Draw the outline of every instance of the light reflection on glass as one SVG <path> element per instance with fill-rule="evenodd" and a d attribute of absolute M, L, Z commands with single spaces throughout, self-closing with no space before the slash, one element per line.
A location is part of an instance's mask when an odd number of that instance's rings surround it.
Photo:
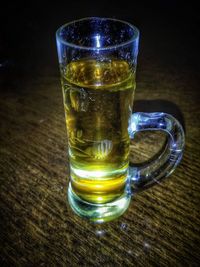
<path fill-rule="evenodd" d="M 98 33 L 95 37 L 96 42 L 96 46 L 97 48 L 101 47 L 100 39 L 100 35 Z"/>

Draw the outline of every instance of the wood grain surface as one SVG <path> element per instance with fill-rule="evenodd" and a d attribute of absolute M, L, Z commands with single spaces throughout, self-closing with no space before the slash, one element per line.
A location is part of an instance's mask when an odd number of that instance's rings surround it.
<path fill-rule="evenodd" d="M 0 105 L 1 130 L 0 137 L 0 145 L 1 149 L 0 164 L 1 173 L 0 184 L 1 251 L 2 261 L 12 266 L 127 266 L 134 263 L 141 267 L 147 263 L 151 266 L 197 266 L 199 261 L 199 244 L 200 224 L 199 211 L 200 195 L 199 166 L 199 119 L 198 100 L 190 89 L 182 93 L 182 86 L 191 88 L 191 84 L 182 84 L 186 81 L 179 77 L 173 86 L 177 90 L 172 93 L 173 89 L 162 78 L 157 76 L 156 83 L 162 83 L 149 93 L 150 78 L 147 77 L 148 69 L 139 74 L 143 77 L 138 83 L 135 104 L 139 111 L 142 101 L 156 103 L 163 99 L 168 103 L 175 103 L 182 110 L 186 127 L 186 144 L 184 156 L 180 165 L 170 178 L 146 191 L 134 196 L 129 210 L 120 218 L 116 221 L 98 226 L 93 225 L 73 214 L 68 206 L 66 192 L 69 177 L 68 173 L 66 152 L 67 148 L 65 124 L 60 83 L 58 77 L 45 77 L 26 81 L 18 91 L 7 90 L 1 94 Z M 158 136 L 150 135 L 137 136 L 132 145 L 136 162 L 146 158 L 159 143 Z M 164 79 L 171 81 L 170 75 Z"/>
<path fill-rule="evenodd" d="M 67 158 L 67 148 L 66 131 L 61 89 L 56 61 L 51 62 L 53 66 L 53 70 L 48 66 L 50 53 L 46 52 L 46 61 L 42 62 L 40 51 L 45 51 L 44 46 L 48 47 L 48 42 L 54 43 L 54 28 L 49 19 L 51 39 L 45 39 L 45 25 L 40 36 L 40 44 L 36 44 L 31 56 L 30 51 L 26 52 L 23 47 L 18 50 L 20 61 L 24 66 L 22 70 L 8 69 L 2 71 L 0 97 L 0 266 L 18 267 L 85 266 L 93 267 L 104 266 L 108 267 L 117 266 L 200 266 L 200 215 L 199 211 L 200 201 L 200 134 L 199 83 L 198 79 L 199 71 L 195 62 L 196 55 L 194 51 L 197 46 L 195 35 L 196 29 L 190 25 L 185 27 L 179 34 L 181 23 L 173 29 L 160 19 L 162 27 L 151 30 L 158 23 L 150 19 L 143 24 L 137 75 L 137 86 L 134 105 L 134 111 L 162 111 L 170 113 L 179 119 L 186 131 L 186 142 L 184 155 L 181 163 L 170 177 L 147 190 L 133 196 L 131 204 L 127 212 L 121 217 L 115 221 L 100 225 L 94 225 L 74 215 L 67 203 L 67 189 L 69 178 Z M 149 159 L 161 148 L 165 138 L 161 133 L 144 133 L 136 136 L 132 143 L 132 161 L 139 162 Z M 182 35 L 185 30 L 190 33 L 187 40 Z M 55 58 L 55 46 L 48 51 L 53 51 Z M 166 34 L 162 34 L 163 26 Z M 20 58 L 23 51 L 24 59 Z M 28 40 L 26 45 L 32 41 Z"/>

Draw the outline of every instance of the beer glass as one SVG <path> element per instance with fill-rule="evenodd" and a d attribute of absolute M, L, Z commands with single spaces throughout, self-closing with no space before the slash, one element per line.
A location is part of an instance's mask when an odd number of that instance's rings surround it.
<path fill-rule="evenodd" d="M 132 193 L 145 188 L 158 180 L 171 174 L 181 159 L 184 143 L 184 134 L 180 123 L 171 115 L 163 113 L 133 113 L 132 109 L 136 84 L 135 80 L 139 38 L 139 32 L 137 28 L 129 23 L 115 19 L 92 17 L 74 21 L 61 26 L 56 33 L 58 55 L 61 77 L 67 132 L 70 175 L 70 181 L 68 189 L 68 197 L 69 203 L 74 212 L 81 216 L 98 223 L 112 220 L 123 214 L 129 205 Z M 168 134 L 166 147 L 157 159 L 141 166 L 129 166 L 130 141 L 139 130 L 162 130 Z"/>

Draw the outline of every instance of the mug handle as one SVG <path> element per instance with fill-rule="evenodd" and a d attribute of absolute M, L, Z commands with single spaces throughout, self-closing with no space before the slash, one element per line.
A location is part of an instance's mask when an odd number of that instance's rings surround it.
<path fill-rule="evenodd" d="M 184 132 L 182 127 L 180 123 L 172 116 L 166 113 L 162 113 L 158 112 L 154 113 L 147 113 L 137 112 L 132 114 L 129 123 L 128 132 L 131 139 L 133 139 L 135 134 L 138 132 L 147 130 L 154 131 L 158 130 L 168 133 L 166 145 L 159 157 L 141 166 L 131 166 L 134 165 L 130 163 L 129 170 L 129 180 L 131 184 L 132 189 L 132 193 L 145 189 L 162 179 L 168 176 L 173 172 L 180 161 L 182 157 L 185 141 Z"/>

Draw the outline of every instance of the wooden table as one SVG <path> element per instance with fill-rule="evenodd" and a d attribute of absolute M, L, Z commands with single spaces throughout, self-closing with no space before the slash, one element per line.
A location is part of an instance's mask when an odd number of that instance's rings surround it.
<path fill-rule="evenodd" d="M 200 266 L 200 218 L 199 214 L 200 192 L 199 158 L 200 154 L 199 123 L 200 114 L 199 103 L 199 84 L 197 80 L 199 72 L 194 63 L 196 53 L 187 50 L 190 41 L 182 42 L 185 38 L 175 39 L 178 31 L 174 31 L 172 35 L 173 44 L 166 42 L 161 38 L 159 43 L 155 43 L 148 34 L 148 27 L 144 27 L 141 45 L 137 76 L 137 86 L 134 111 L 164 111 L 172 114 L 178 118 L 184 126 L 186 131 L 186 144 L 183 160 L 174 173 L 167 180 L 133 196 L 131 204 L 127 212 L 117 220 L 110 223 L 99 225 L 93 225 L 73 214 L 67 202 L 67 188 L 69 177 L 66 152 L 67 146 L 65 123 L 60 82 L 58 72 L 45 71 L 35 72 L 24 70 L 22 75 L 12 69 L 3 71 L 1 83 L 0 108 L 0 246 L 1 266 L 57 266 L 189 266 Z M 135 160 L 142 160 L 154 153 L 162 141 L 158 141 L 158 136 L 153 134 L 138 135 L 133 142 Z M 37 58 L 36 65 L 41 63 Z M 195 38 L 191 39 L 195 46 Z M 58 67 L 54 61 L 54 68 Z"/>

